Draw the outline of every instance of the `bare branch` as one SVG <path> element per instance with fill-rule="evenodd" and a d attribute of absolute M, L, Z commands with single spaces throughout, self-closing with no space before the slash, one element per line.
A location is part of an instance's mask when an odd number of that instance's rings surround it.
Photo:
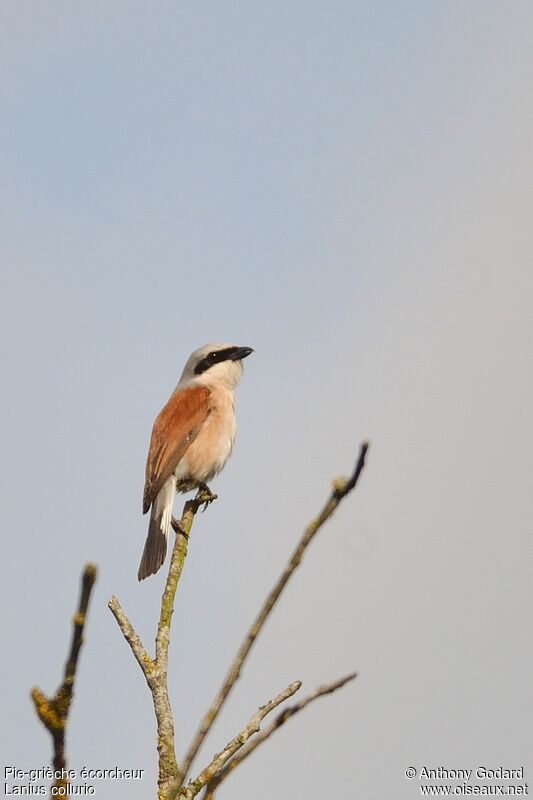
<path fill-rule="evenodd" d="M 145 649 L 139 636 L 134 629 L 131 623 L 122 608 L 116 596 L 112 596 L 108 604 L 109 608 L 113 614 L 122 632 L 141 668 L 147 680 L 154 670 L 154 662 Z"/>
<path fill-rule="evenodd" d="M 257 637 L 273 609 L 279 597 L 296 569 L 300 564 L 305 551 L 316 534 L 334 512 L 343 499 L 355 488 L 364 466 L 369 443 L 365 442 L 361 445 L 359 456 L 353 472 L 350 478 L 339 478 L 334 482 L 331 494 L 319 515 L 308 525 L 277 582 L 269 594 L 243 640 L 220 689 L 202 720 L 200 726 L 191 743 L 181 765 L 181 776 L 185 779 L 200 748 L 241 673 L 244 664 Z"/>
<path fill-rule="evenodd" d="M 162 598 L 160 616 L 157 629 L 155 647 L 155 659 L 151 658 L 116 597 L 112 597 L 108 604 L 145 677 L 152 696 L 157 724 L 157 745 L 159 760 L 158 795 L 159 800 L 166 800 L 170 787 L 174 786 L 179 774 L 174 745 L 174 722 L 168 692 L 168 652 L 170 637 L 170 629 L 176 593 L 188 550 L 188 540 L 195 516 L 201 505 L 212 502 L 217 497 L 201 489 L 194 499 L 187 501 L 184 506 L 171 557 L 169 570 Z"/>
<path fill-rule="evenodd" d="M 301 686 L 301 681 L 296 681 L 288 686 L 284 691 L 258 709 L 240 733 L 229 742 L 221 752 L 216 754 L 210 764 L 199 774 L 197 778 L 181 789 L 178 796 L 180 800 L 192 800 L 224 766 L 246 743 L 254 733 L 258 733 L 262 721 L 272 710 L 297 692 Z"/>
<path fill-rule="evenodd" d="M 303 699 L 291 706 L 284 708 L 268 726 L 238 751 L 235 755 L 211 780 L 207 785 L 203 800 L 213 800 L 215 791 L 234 769 L 253 753 L 256 749 L 288 720 L 318 698 L 333 693 L 357 677 L 357 673 L 353 672 L 331 683 L 319 686 Z"/>
<path fill-rule="evenodd" d="M 54 752 L 52 761 L 54 770 L 60 774 L 56 778 L 54 786 L 65 790 L 67 782 L 63 774 L 66 767 L 65 746 L 65 741 L 69 710 L 72 700 L 78 660 L 83 640 L 83 635 L 87 612 L 90 598 L 97 574 L 97 567 L 89 562 L 82 573 L 80 598 L 77 611 L 73 619 L 73 632 L 69 655 L 65 665 L 63 681 L 52 698 L 47 698 L 39 688 L 32 688 L 31 695 L 37 713 L 41 721 L 52 737 Z"/>

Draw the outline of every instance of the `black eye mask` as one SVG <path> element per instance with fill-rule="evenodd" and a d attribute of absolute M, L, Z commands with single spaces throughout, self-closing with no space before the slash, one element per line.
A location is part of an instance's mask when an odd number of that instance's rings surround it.
<path fill-rule="evenodd" d="M 214 365 L 222 362 L 226 360 L 236 360 L 237 352 L 241 349 L 234 346 L 211 352 L 200 361 L 196 366 L 194 370 L 195 374 L 201 374 Z"/>

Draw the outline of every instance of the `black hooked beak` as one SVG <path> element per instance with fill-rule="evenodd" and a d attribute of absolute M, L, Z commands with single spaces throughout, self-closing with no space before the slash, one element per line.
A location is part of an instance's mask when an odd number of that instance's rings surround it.
<path fill-rule="evenodd" d="M 231 356 L 231 360 L 238 361 L 236 360 L 241 360 L 245 358 L 254 352 L 253 348 L 247 347 L 237 347 Z"/>

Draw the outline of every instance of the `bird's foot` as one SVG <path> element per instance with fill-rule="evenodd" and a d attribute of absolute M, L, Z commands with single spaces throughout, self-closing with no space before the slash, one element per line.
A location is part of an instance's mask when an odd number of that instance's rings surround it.
<path fill-rule="evenodd" d="M 186 530 L 181 520 L 173 516 L 171 518 L 171 525 L 176 534 L 180 533 L 182 535 L 188 540 L 189 538 L 189 534 Z"/>
<path fill-rule="evenodd" d="M 198 504 L 198 506 L 203 505 L 202 511 L 206 512 L 205 511 L 212 502 L 217 499 L 217 495 L 212 492 L 206 483 L 200 482 L 198 485 L 198 491 L 195 500 Z"/>

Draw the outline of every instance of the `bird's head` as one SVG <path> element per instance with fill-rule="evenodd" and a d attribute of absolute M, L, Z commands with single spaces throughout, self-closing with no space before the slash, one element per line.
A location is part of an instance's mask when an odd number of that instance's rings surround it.
<path fill-rule="evenodd" d="M 195 379 L 199 382 L 205 382 L 218 381 L 231 390 L 235 388 L 241 379 L 243 371 L 242 360 L 254 351 L 249 347 L 242 347 L 226 343 L 211 343 L 199 348 L 192 353 L 185 366 L 179 384 Z"/>

